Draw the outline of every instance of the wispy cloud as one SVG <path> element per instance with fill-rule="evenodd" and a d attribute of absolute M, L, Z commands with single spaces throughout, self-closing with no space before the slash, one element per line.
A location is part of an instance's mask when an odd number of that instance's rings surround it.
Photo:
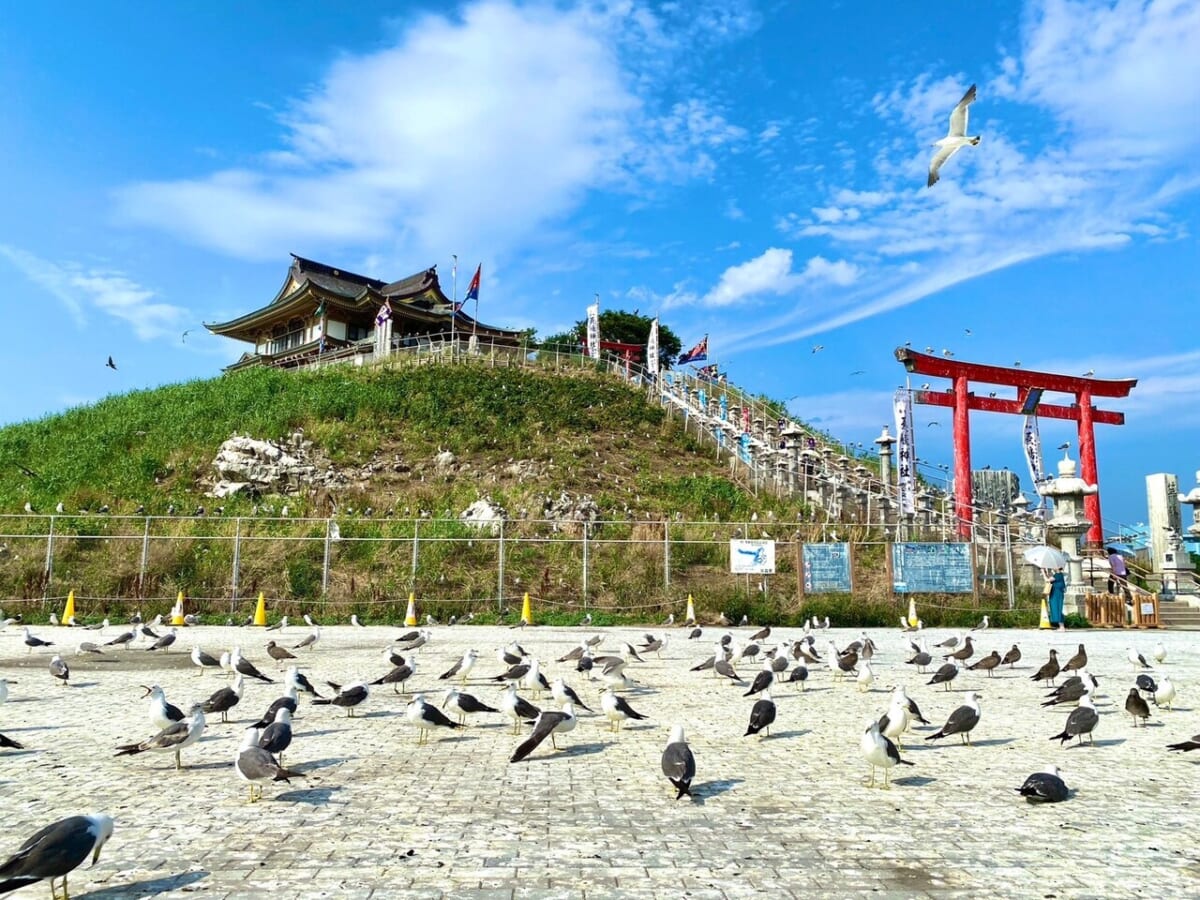
<path fill-rule="evenodd" d="M 166 335 L 174 335 L 190 315 L 184 308 L 154 300 L 157 294 L 120 272 L 94 268 L 86 268 L 73 263 L 53 263 L 16 247 L 0 244 L 0 256 L 6 259 L 31 282 L 41 287 L 61 302 L 79 327 L 86 325 L 88 312 L 93 309 L 128 323 L 138 338 L 148 340 Z"/>
<path fill-rule="evenodd" d="M 274 259 L 287 250 L 308 247 L 387 248 L 388 255 L 416 258 L 454 246 L 478 246 L 500 255 L 579 206 L 594 189 L 630 191 L 647 182 L 674 182 L 711 176 L 722 154 L 746 138 L 746 131 L 710 100 L 682 92 L 663 109 L 646 85 L 684 67 L 685 51 L 735 37 L 756 26 L 756 18 L 741 2 L 651 6 L 641 3 L 585 4 L 577 7 L 484 0 L 463 6 L 456 17 L 428 14 L 407 23 L 394 45 L 367 54 L 345 54 L 281 116 L 279 144 L 236 166 L 173 181 L 142 181 L 116 192 L 121 220 L 154 227 L 229 255 L 251 259 Z"/>

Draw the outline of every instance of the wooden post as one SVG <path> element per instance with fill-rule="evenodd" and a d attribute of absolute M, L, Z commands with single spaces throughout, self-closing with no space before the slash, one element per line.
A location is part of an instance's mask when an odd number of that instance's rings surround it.
<path fill-rule="evenodd" d="M 797 590 L 798 604 L 798 611 L 803 609 L 805 596 L 804 577 L 803 546 L 803 542 L 798 540 L 795 543 Z"/>
<path fill-rule="evenodd" d="M 977 544 L 972 540 L 970 544 L 971 556 L 972 586 L 972 592 L 974 604 L 977 609 L 980 605 L 980 581 L 977 569 Z"/>

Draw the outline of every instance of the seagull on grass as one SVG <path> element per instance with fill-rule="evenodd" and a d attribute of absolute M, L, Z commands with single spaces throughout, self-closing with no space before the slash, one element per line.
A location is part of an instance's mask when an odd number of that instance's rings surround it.
<path fill-rule="evenodd" d="M 976 85 L 972 84 L 951 113 L 948 134 L 933 144 L 938 148 L 931 161 L 928 174 L 927 187 L 932 187 L 939 179 L 939 172 L 944 163 L 961 148 L 968 145 L 977 146 L 981 141 L 981 136 L 966 136 L 969 112 L 968 107 L 975 101 L 977 92 Z"/>

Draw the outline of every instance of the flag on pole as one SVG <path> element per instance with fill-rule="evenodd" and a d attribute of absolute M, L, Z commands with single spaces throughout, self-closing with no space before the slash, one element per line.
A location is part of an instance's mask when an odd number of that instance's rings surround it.
<path fill-rule="evenodd" d="M 600 343 L 599 303 L 597 302 L 587 307 L 587 347 L 588 355 L 593 359 L 600 359 Z"/>
<path fill-rule="evenodd" d="M 469 285 L 463 301 L 472 300 L 478 301 L 479 290 L 480 288 L 482 263 L 480 263 Z"/>
<path fill-rule="evenodd" d="M 313 316 L 320 318 L 326 314 L 326 303 L 323 299 L 315 311 Z"/>
<path fill-rule="evenodd" d="M 678 360 L 679 364 L 705 361 L 707 358 L 707 346 L 708 334 L 704 338 L 686 353 L 680 356 Z"/>
<path fill-rule="evenodd" d="M 896 391 L 894 398 L 894 414 L 898 440 L 897 448 L 898 460 L 897 484 L 898 496 L 901 512 L 907 514 L 915 514 L 917 485 L 915 463 L 915 438 L 912 417 L 911 398 L 909 389 L 902 388 Z"/>
<path fill-rule="evenodd" d="M 1032 481 L 1035 489 L 1046 480 L 1046 474 L 1043 467 L 1039 427 L 1036 414 L 1025 415 L 1023 429 L 1023 447 Z"/>
<path fill-rule="evenodd" d="M 375 325 L 382 326 L 392 318 L 392 310 L 389 300 L 385 300 L 381 306 L 375 318 Z"/>
<path fill-rule="evenodd" d="M 647 344 L 647 369 L 649 376 L 653 379 L 658 378 L 660 361 L 659 356 L 659 324 L 658 319 L 656 316 L 651 322 Z"/>

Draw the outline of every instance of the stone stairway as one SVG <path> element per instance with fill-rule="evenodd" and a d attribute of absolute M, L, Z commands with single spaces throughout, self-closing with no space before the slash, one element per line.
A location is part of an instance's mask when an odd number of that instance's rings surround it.
<path fill-rule="evenodd" d="M 1159 600 L 1159 618 L 1164 628 L 1188 630 L 1200 630 L 1200 607 L 1192 606 L 1185 601 L 1179 600 Z"/>

